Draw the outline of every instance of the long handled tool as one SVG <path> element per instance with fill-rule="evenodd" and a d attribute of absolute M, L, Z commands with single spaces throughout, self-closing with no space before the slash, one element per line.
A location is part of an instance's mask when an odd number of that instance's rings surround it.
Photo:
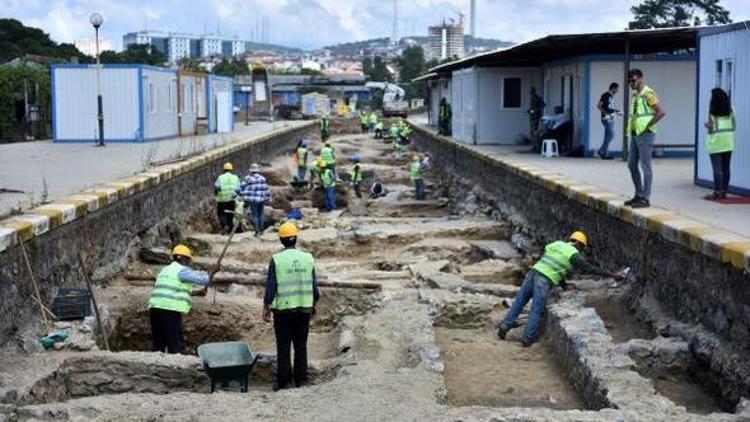
<path fill-rule="evenodd" d="M 40 307 L 41 312 L 47 332 L 49 333 L 51 327 L 47 316 L 48 312 L 53 318 L 55 318 L 54 314 L 47 308 L 44 305 L 41 299 L 40 293 L 26 250 L 25 246 L 22 239 L 20 235 L 16 231 L 16 238 L 21 250 L 28 273 L 33 285 L 35 296 L 34 298 Z"/>
<path fill-rule="evenodd" d="M 108 336 L 104 325 L 101 318 L 99 309 L 95 295 L 93 289 L 91 280 L 88 272 L 84 263 L 83 257 L 79 251 L 78 257 L 81 268 L 83 272 L 85 281 L 92 300 L 98 325 L 101 331 L 105 348 L 105 350 L 110 350 L 108 340 Z"/>
<path fill-rule="evenodd" d="M 216 265 L 216 268 L 220 268 L 221 262 L 230 244 L 233 237 L 241 223 L 241 219 L 234 224 L 232 229 L 220 255 L 218 258 Z M 214 288 L 213 299 L 213 304 L 217 303 L 216 302 L 216 288 Z M 234 211 L 225 210 L 224 213 L 235 214 Z M 214 274 L 212 274 L 209 280 L 209 286 L 213 280 Z"/>

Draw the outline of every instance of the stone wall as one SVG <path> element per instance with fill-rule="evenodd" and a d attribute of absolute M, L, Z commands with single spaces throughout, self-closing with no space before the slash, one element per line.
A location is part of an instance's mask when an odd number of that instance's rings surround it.
<path fill-rule="evenodd" d="M 641 211 L 622 206 L 622 200 L 591 187 L 577 186 L 575 181 L 537 169 L 512 162 L 512 158 L 504 159 L 491 158 L 466 146 L 435 135 L 420 127 L 415 127 L 414 144 L 418 150 L 431 153 L 437 168 L 443 169 L 446 177 L 464 189 L 463 193 L 491 206 L 505 217 L 537 236 L 540 243 L 561 238 L 574 230 L 583 230 L 588 234 L 592 247 L 589 252 L 593 259 L 612 271 L 629 265 L 635 273 L 634 295 L 653 294 L 668 311 L 681 320 L 692 323 L 699 322 L 723 339 L 732 341 L 744 348 L 750 347 L 750 279 L 743 269 L 744 261 L 735 259 L 731 252 L 738 246 L 732 242 L 720 241 L 716 235 L 704 236 L 688 220 L 666 210 L 648 209 Z"/>
<path fill-rule="evenodd" d="M 16 346 L 21 342 L 20 333 L 29 326 L 29 322 L 41 320 L 38 306 L 32 301 L 33 287 L 23 265 L 19 248 L 15 243 L 15 233 L 26 239 L 26 248 L 45 303 L 50 303 L 58 286 L 81 287 L 85 286 L 77 255 L 81 251 L 98 280 L 107 278 L 124 268 L 129 259 L 129 253 L 146 237 L 177 240 L 180 235 L 180 226 L 188 221 L 191 216 L 211 203 L 213 196 L 213 183 L 225 161 L 233 161 L 239 173 L 245 172 L 251 163 L 269 160 L 278 153 L 291 149 L 300 137 L 309 135 L 315 128 L 311 125 L 299 128 L 279 130 L 258 138 L 233 144 L 178 163 L 156 168 L 122 182 L 122 187 L 109 197 L 101 191 L 60 200 L 50 206 L 73 207 L 74 212 L 68 221 L 65 216 L 38 217 L 47 218 L 45 229 L 41 230 L 36 226 L 22 226 L 16 221 L 17 231 L 7 237 L 6 248 L 0 252 L 0 313 L 4 316 L 0 322 L 0 346 Z M 34 218 L 42 214 L 33 214 L 36 210 L 31 210 L 28 218 Z"/>

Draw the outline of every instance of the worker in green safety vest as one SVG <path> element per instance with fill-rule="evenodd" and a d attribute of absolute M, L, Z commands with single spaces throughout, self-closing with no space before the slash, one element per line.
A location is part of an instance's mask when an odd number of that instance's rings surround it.
<path fill-rule="evenodd" d="M 232 162 L 226 162 L 223 166 L 223 172 L 216 180 L 214 186 L 217 214 L 220 226 L 225 233 L 230 233 L 233 225 L 233 214 L 235 210 L 235 192 L 240 184 L 240 178 L 233 173 L 234 168 Z"/>
<path fill-rule="evenodd" d="M 367 133 L 369 125 L 369 117 L 366 112 L 362 111 L 359 113 L 360 125 L 362 133 Z"/>
<path fill-rule="evenodd" d="M 420 157 L 417 153 L 412 157 L 412 161 L 410 165 L 410 177 L 414 185 L 415 189 L 415 200 L 424 200 L 424 182 L 422 174 L 422 167 Z"/>
<path fill-rule="evenodd" d="M 360 163 L 361 160 L 359 156 L 355 155 L 352 159 L 354 163 L 351 175 L 351 181 L 355 194 L 357 198 L 361 198 L 361 183 L 363 178 Z"/>
<path fill-rule="evenodd" d="M 297 179 L 300 181 L 304 181 L 307 167 L 308 149 L 308 139 L 301 139 L 295 152 L 296 156 L 297 174 Z"/>
<path fill-rule="evenodd" d="M 308 383 L 307 367 L 307 343 L 311 316 L 315 315 L 317 303 L 320 297 L 316 279 L 313 256 L 309 253 L 301 251 L 295 248 L 299 232 L 294 222 L 284 222 L 279 229 L 279 238 L 285 249 L 273 255 L 269 264 L 264 299 L 263 319 L 270 323 L 272 314 L 277 351 L 277 369 L 275 391 L 293 386 L 302 387 Z M 291 348 L 292 344 L 294 348 L 294 366 L 291 365 Z"/>
<path fill-rule="evenodd" d="M 374 132 L 375 128 L 376 125 L 378 121 L 378 116 L 374 113 L 376 112 L 371 112 L 368 117 L 368 132 Z"/>
<path fill-rule="evenodd" d="M 331 170 L 335 175 L 336 159 L 334 150 L 332 147 L 330 142 L 325 142 L 324 147 L 321 149 L 320 156 L 325 163 L 327 168 Z"/>
<path fill-rule="evenodd" d="M 326 141 L 330 135 L 330 122 L 327 116 L 323 116 L 319 122 L 319 126 L 321 138 L 322 141 Z"/>
<path fill-rule="evenodd" d="M 650 207 L 650 199 L 653 175 L 651 161 L 657 129 L 657 123 L 667 114 L 654 91 L 645 84 L 642 71 L 638 69 L 631 69 L 628 73 L 628 79 L 630 87 L 633 91 L 630 108 L 631 114 L 628 125 L 628 131 L 630 135 L 630 143 L 628 149 L 628 165 L 635 190 L 635 196 L 623 204 L 636 208 Z"/>
<path fill-rule="evenodd" d="M 151 327 L 153 344 L 153 351 L 172 353 L 184 353 L 184 338 L 182 324 L 182 316 L 190 311 L 192 303 L 191 296 L 205 296 L 206 288 L 220 267 L 214 267 L 208 272 L 194 271 L 189 267 L 193 259 L 192 251 L 185 245 L 176 245 L 172 251 L 172 257 L 174 261 L 159 272 L 148 302 L 150 323 Z M 193 292 L 192 285 L 201 286 L 205 288 Z"/>
<path fill-rule="evenodd" d="M 375 128 L 375 139 L 383 139 L 384 137 L 384 124 L 382 120 L 376 123 Z"/>
<path fill-rule="evenodd" d="M 705 124 L 708 134 L 706 142 L 706 149 L 710 157 L 713 170 L 714 190 L 712 194 L 706 196 L 705 199 L 714 200 L 726 199 L 729 186 L 731 157 L 735 146 L 735 138 L 736 122 L 730 99 L 726 92 L 720 88 L 714 88 L 711 92 L 708 119 Z"/>
<path fill-rule="evenodd" d="M 321 164 L 321 179 L 324 191 L 324 202 L 326 210 L 330 212 L 334 210 L 336 206 L 336 178 L 335 174 L 327 165 L 324 160 Z"/>
<path fill-rule="evenodd" d="M 546 245 L 543 255 L 526 275 L 521 287 L 504 319 L 498 325 L 498 335 L 500 339 L 505 339 L 507 332 L 515 326 L 517 318 L 529 300 L 533 299 L 532 305 L 521 341 L 522 347 L 528 347 L 535 341 L 537 332 L 550 288 L 560 285 L 564 288 L 566 287 L 565 278 L 568 272 L 574 268 L 598 275 L 609 277 L 619 281 L 624 279 L 626 270 L 618 273 L 610 273 L 587 261 L 580 252 L 584 250 L 588 243 L 586 235 L 579 230 L 570 235 L 568 241 L 559 240 Z"/>

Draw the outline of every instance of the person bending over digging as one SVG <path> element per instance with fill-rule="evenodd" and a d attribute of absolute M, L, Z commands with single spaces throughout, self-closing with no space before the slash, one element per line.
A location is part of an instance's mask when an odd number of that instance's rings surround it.
<path fill-rule="evenodd" d="M 586 272 L 615 279 L 619 281 L 624 279 L 624 272 L 610 273 L 587 261 L 580 253 L 587 247 L 587 237 L 582 231 L 576 231 L 570 235 L 568 241 L 558 240 L 545 246 L 543 255 L 526 275 L 520 289 L 504 319 L 498 323 L 498 337 L 504 340 L 508 331 L 515 326 L 517 318 L 529 300 L 533 299 L 532 305 L 521 341 L 522 347 L 529 347 L 536 339 L 537 332 L 550 288 L 561 285 L 565 286 L 564 280 L 567 273 L 574 268 L 580 269 Z"/>

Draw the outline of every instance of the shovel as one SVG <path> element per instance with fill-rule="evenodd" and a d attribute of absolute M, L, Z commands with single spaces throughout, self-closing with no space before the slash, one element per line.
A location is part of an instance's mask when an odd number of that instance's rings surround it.
<path fill-rule="evenodd" d="M 233 237 L 237 230 L 239 226 L 241 221 L 237 221 L 234 225 L 224 246 L 222 251 L 217 260 L 215 267 L 220 269 L 221 262 L 224 257 Z M 213 299 L 213 304 L 217 303 L 216 302 L 216 288 L 214 288 Z M 213 274 L 212 274 L 206 287 L 206 290 L 213 280 Z M 225 213 L 236 215 L 235 211 L 226 210 Z"/>

